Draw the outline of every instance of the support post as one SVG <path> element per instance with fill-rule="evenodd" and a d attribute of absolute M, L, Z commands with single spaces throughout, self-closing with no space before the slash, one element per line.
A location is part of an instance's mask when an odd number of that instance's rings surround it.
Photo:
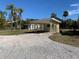
<path fill-rule="evenodd" d="M 50 32 L 52 32 L 52 23 L 50 21 Z"/>

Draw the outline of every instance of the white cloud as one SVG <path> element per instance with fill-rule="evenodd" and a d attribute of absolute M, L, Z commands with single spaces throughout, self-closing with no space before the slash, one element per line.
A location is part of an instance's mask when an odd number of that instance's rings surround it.
<path fill-rule="evenodd" d="M 75 9 L 77 10 L 73 10 L 69 11 L 69 15 L 72 15 L 79 14 L 79 9 Z"/>
<path fill-rule="evenodd" d="M 79 6 L 79 3 L 75 3 L 77 4 L 72 4 L 69 6 L 74 7 L 75 7 Z"/>
<path fill-rule="evenodd" d="M 75 9 L 74 10 L 70 10 L 69 13 L 69 15 L 72 15 L 79 14 L 79 3 L 74 3 L 76 4 L 71 4 L 70 7 L 74 7 Z"/>

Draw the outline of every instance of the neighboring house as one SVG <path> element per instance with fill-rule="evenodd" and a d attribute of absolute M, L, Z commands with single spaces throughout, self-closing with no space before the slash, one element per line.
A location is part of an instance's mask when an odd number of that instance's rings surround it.
<path fill-rule="evenodd" d="M 28 25 L 28 29 L 34 31 L 38 31 L 36 30 L 42 31 L 46 31 L 55 33 L 59 33 L 60 31 L 60 23 L 62 22 L 54 18 L 50 18 L 52 19 L 46 19 L 33 21 L 30 21 Z"/>

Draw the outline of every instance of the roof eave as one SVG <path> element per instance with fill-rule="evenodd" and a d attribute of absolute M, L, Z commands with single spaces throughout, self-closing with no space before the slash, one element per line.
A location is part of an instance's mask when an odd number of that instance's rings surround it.
<path fill-rule="evenodd" d="M 61 21 L 54 19 L 56 18 L 50 18 L 53 20 L 59 23 L 61 23 Z"/>

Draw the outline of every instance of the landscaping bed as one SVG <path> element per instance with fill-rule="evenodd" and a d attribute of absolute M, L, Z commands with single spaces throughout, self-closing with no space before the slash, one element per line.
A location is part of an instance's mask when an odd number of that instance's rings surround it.
<path fill-rule="evenodd" d="M 72 35 L 68 36 L 70 35 L 64 35 L 56 33 L 56 34 L 51 35 L 49 38 L 54 41 L 62 43 L 67 44 L 74 46 L 79 47 L 79 36 L 75 35 L 71 36 Z"/>

